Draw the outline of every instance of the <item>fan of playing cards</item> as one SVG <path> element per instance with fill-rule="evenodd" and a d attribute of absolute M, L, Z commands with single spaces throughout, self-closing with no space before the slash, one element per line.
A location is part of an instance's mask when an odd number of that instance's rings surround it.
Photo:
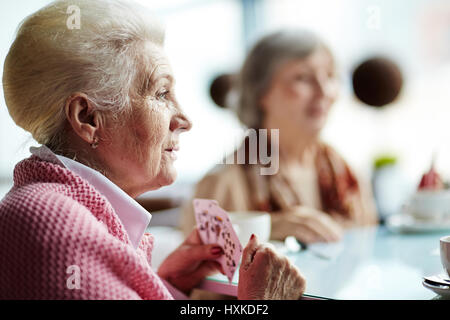
<path fill-rule="evenodd" d="M 193 202 L 197 224 L 200 236 L 204 244 L 211 244 L 216 243 L 220 245 L 224 251 L 224 254 L 219 258 L 217 260 L 221 265 L 230 283 L 239 263 L 243 250 L 240 242 L 233 228 L 227 212 L 218 206 L 218 202 L 214 200 L 202 199 L 194 199 Z"/>

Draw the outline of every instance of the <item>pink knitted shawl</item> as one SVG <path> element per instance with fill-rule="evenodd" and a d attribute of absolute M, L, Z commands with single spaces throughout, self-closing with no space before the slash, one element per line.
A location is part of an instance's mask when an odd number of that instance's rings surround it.
<path fill-rule="evenodd" d="M 33 156 L 18 163 L 14 171 L 14 186 L 0 203 L 0 299 L 172 299 L 171 295 L 160 279 L 150 266 L 153 237 L 149 234 L 145 234 L 138 248 L 134 249 L 124 228 L 109 202 L 89 183 L 68 169 Z"/>

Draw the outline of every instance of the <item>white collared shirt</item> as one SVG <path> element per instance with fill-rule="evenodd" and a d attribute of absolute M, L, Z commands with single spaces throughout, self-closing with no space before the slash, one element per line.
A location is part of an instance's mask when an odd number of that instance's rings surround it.
<path fill-rule="evenodd" d="M 109 201 L 123 225 L 134 248 L 137 248 L 151 219 L 151 214 L 138 203 L 115 184 L 101 173 L 81 163 L 60 155 L 57 155 L 44 145 L 40 147 L 31 147 L 30 152 L 43 160 L 58 164 L 68 169 L 77 174 L 87 181 Z"/>

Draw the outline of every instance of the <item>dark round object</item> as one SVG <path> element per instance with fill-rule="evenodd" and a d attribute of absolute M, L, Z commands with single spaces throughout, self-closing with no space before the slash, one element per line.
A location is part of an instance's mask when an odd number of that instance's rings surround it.
<path fill-rule="evenodd" d="M 227 108 L 226 104 L 226 98 L 233 86 L 234 78 L 234 74 L 222 74 L 214 78 L 210 86 L 210 95 L 212 99 L 216 105 L 223 108 Z"/>
<path fill-rule="evenodd" d="M 354 93 L 360 101 L 370 106 L 378 107 L 382 107 L 393 102 L 398 96 L 403 85 L 403 79 L 402 74 L 397 64 L 389 59 L 382 57 L 374 57 L 363 62 L 354 70 L 352 80 Z"/>

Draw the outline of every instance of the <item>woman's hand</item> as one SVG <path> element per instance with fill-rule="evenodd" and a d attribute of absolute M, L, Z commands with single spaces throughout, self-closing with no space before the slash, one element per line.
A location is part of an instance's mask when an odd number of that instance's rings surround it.
<path fill-rule="evenodd" d="M 342 237 L 343 231 L 342 227 L 331 217 L 327 214 L 316 209 L 302 206 L 297 206 L 286 212 L 272 214 L 272 228 L 271 237 L 274 239 L 283 240 L 288 236 L 293 236 L 304 243 L 323 242 L 332 242 L 337 241 Z"/>
<path fill-rule="evenodd" d="M 217 244 L 203 245 L 197 229 L 195 229 L 180 246 L 165 259 L 158 270 L 158 275 L 178 289 L 187 294 L 203 279 L 207 276 L 223 271 L 219 263 L 214 260 L 220 257 L 223 253 L 222 248 Z"/>
<path fill-rule="evenodd" d="M 268 244 L 259 244 L 257 237 L 253 235 L 243 252 L 242 261 L 239 272 L 238 295 L 238 299 L 243 300 L 288 300 L 299 299 L 305 290 L 306 282 L 300 272 L 286 257 L 278 255 Z"/>

